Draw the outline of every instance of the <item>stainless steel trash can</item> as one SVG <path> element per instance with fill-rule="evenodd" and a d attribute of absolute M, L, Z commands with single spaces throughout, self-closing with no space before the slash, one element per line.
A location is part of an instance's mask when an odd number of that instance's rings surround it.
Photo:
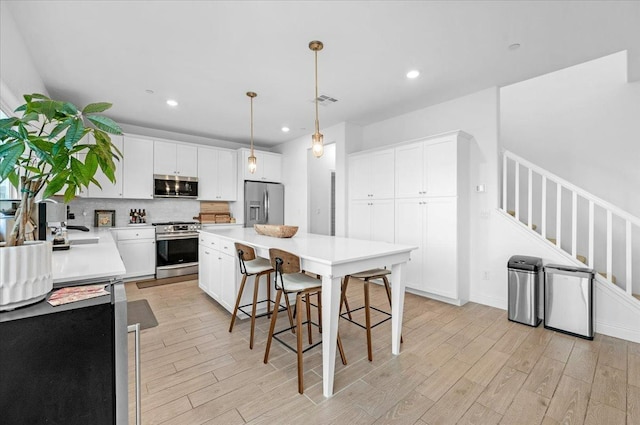
<path fill-rule="evenodd" d="M 594 336 L 593 319 L 593 288 L 594 270 L 591 269 L 551 264 L 544 267 L 545 274 L 544 295 L 544 327 L 572 335 L 592 340 Z"/>
<path fill-rule="evenodd" d="M 539 290 L 543 277 L 543 266 L 541 258 L 527 256 L 515 255 L 510 258 L 508 262 L 508 320 L 536 327 L 539 325 L 540 321 L 538 312 L 539 298 Z"/>

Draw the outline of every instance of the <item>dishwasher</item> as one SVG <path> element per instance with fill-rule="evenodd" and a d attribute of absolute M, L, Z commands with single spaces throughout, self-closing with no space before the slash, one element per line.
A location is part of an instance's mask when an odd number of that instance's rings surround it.
<path fill-rule="evenodd" d="M 585 268 L 551 264 L 544 267 L 545 278 L 544 289 L 544 327 L 550 329 L 591 340 L 594 336 L 593 319 L 593 288 L 594 270 Z"/>

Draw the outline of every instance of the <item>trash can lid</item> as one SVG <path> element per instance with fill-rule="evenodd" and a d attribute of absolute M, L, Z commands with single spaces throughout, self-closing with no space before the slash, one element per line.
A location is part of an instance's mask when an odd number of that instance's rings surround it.
<path fill-rule="evenodd" d="M 526 271 L 536 272 L 541 270 L 543 265 L 542 259 L 537 257 L 526 256 L 520 255 L 514 255 L 509 259 L 508 264 L 508 268 Z"/>
<path fill-rule="evenodd" d="M 557 272 L 580 273 L 595 275 L 595 270 L 593 269 L 582 267 L 578 267 L 570 265 L 549 264 L 544 267 L 544 271 L 551 273 Z"/>

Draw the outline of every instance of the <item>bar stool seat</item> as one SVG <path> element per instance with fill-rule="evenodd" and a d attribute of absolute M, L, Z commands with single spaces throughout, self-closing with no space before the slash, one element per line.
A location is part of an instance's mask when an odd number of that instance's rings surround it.
<path fill-rule="evenodd" d="M 373 279 L 382 279 L 390 306 L 391 308 L 391 296 L 390 285 L 387 276 L 391 274 L 390 270 L 382 268 L 377 268 L 360 272 L 345 276 L 342 286 L 342 292 L 340 310 L 340 317 L 366 330 L 367 337 L 368 357 L 369 362 L 373 360 L 371 334 L 371 329 L 391 319 L 391 313 L 377 308 L 370 305 L 369 288 L 369 281 Z M 347 286 L 351 278 L 359 279 L 364 281 L 364 299 L 365 305 L 357 308 L 350 309 L 346 296 Z M 354 320 L 351 313 L 363 309 L 365 310 L 365 323 L 364 325 Z M 371 311 L 372 309 L 386 316 L 385 318 L 374 324 L 371 323 Z M 346 312 L 342 313 L 343 303 L 346 308 Z"/>
<path fill-rule="evenodd" d="M 269 260 L 256 257 L 254 248 L 240 243 L 234 243 L 238 256 L 240 271 L 243 276 L 230 322 L 229 332 L 232 332 L 238 311 L 240 311 L 251 318 L 251 329 L 249 346 L 251 350 L 254 344 L 255 322 L 256 318 L 266 316 L 271 316 L 271 292 L 270 275 L 274 271 Z M 250 276 L 254 276 L 254 290 L 252 303 L 240 305 L 247 279 Z M 258 295 L 260 278 L 266 275 L 266 286 L 267 296 L 265 299 L 258 301 Z M 267 303 L 267 308 L 266 313 L 256 314 L 257 304 Z M 286 307 L 280 307 L 280 311 L 284 311 Z M 251 311 L 244 310 L 248 307 L 251 307 Z M 273 308 L 278 309 L 277 305 Z"/>

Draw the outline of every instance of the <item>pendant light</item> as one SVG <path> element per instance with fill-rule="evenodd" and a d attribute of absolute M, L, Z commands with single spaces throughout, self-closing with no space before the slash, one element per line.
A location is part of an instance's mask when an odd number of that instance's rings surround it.
<path fill-rule="evenodd" d="M 315 157 L 320 158 L 323 154 L 324 149 L 323 146 L 323 135 L 319 131 L 318 108 L 318 68 L 317 61 L 318 51 L 323 50 L 323 43 L 320 41 L 311 41 L 309 44 L 309 48 L 314 51 L 315 57 L 315 132 L 312 136 L 312 152 Z"/>
<path fill-rule="evenodd" d="M 255 173 L 257 166 L 257 160 L 254 154 L 253 139 L 253 99 L 258 95 L 254 92 L 247 92 L 246 95 L 250 97 L 251 107 L 251 111 L 250 138 L 251 148 L 250 155 L 248 159 L 248 164 L 249 170 L 251 174 Z"/>

